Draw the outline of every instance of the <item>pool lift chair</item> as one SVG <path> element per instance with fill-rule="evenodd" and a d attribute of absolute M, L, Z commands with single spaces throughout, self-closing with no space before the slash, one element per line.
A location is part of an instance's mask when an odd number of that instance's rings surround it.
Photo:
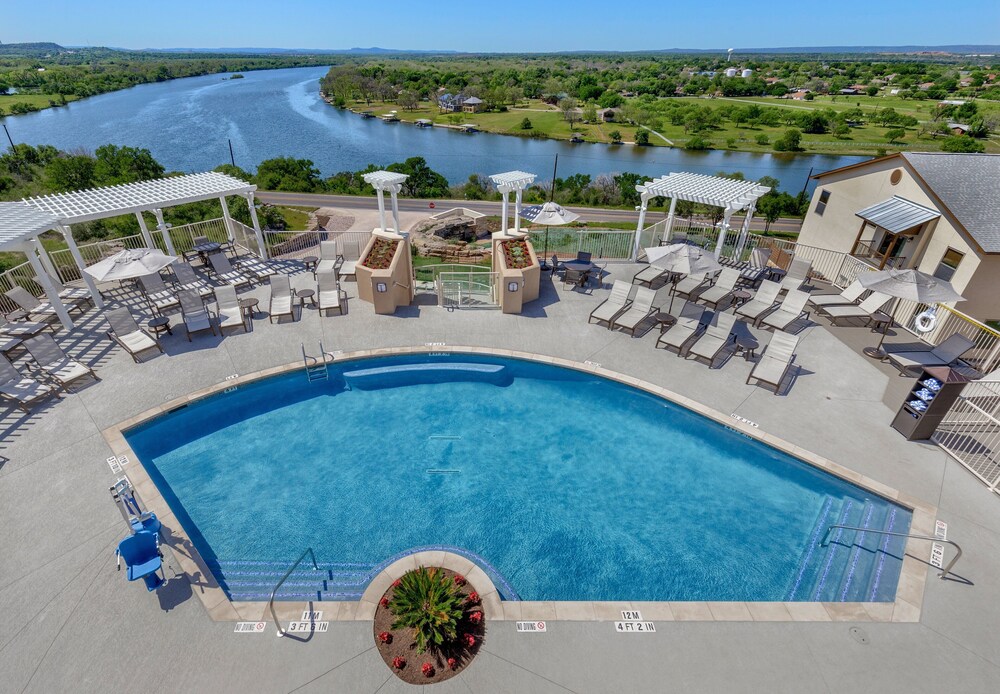
<path fill-rule="evenodd" d="M 116 552 L 118 570 L 121 570 L 121 560 L 125 561 L 128 581 L 143 579 L 148 592 L 160 587 L 166 581 L 162 574 L 162 554 L 159 548 L 159 534 L 161 523 L 153 512 L 145 511 L 140 498 L 127 477 L 121 477 L 109 490 L 130 531 L 130 535 L 119 543 Z"/>

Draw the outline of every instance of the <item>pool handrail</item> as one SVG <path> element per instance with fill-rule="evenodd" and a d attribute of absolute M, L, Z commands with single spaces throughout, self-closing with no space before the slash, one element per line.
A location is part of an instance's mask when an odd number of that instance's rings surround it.
<path fill-rule="evenodd" d="M 314 570 L 318 571 L 319 569 L 313 550 L 310 546 L 303 553 L 289 568 L 278 582 L 272 591 L 269 599 L 268 606 L 275 623 L 279 637 L 287 635 L 285 631 L 282 627 L 279 619 L 274 609 L 274 600 L 277 592 L 290 575 L 294 571 L 307 555 L 311 556 Z"/>
<path fill-rule="evenodd" d="M 944 543 L 952 545 L 956 550 L 955 555 L 947 565 L 943 567 L 938 577 L 944 580 L 951 572 L 953 567 L 961 556 L 963 552 L 960 546 L 954 541 L 932 536 L 904 533 L 838 524 L 833 524 L 828 527 L 821 546 L 826 546 L 829 542 L 830 531 L 834 529 L 852 530 L 877 534 Z"/>

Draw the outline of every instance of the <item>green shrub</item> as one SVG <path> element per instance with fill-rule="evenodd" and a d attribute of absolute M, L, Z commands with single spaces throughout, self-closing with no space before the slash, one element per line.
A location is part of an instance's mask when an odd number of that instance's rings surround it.
<path fill-rule="evenodd" d="M 415 632 L 415 640 L 418 652 L 423 653 L 429 648 L 437 648 L 457 637 L 457 626 L 462 617 L 465 599 L 452 580 L 439 569 L 422 567 L 404 575 L 394 590 L 389 609 L 395 618 L 391 629 L 412 628 Z"/>

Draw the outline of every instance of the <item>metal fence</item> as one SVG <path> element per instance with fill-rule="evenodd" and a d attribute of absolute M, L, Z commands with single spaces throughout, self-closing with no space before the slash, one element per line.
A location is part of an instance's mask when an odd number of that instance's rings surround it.
<path fill-rule="evenodd" d="M 364 231 L 349 231 L 339 232 L 317 231 L 281 231 L 267 230 L 262 232 L 269 258 L 299 259 L 309 256 L 319 256 L 319 242 L 333 240 L 352 241 L 357 242 L 359 249 L 363 249 L 371 237 L 371 233 Z M 252 228 L 245 227 L 254 241 L 254 248 L 256 243 Z"/>
<path fill-rule="evenodd" d="M 551 228 L 547 230 L 532 230 L 528 232 L 530 240 L 537 254 L 548 259 L 553 255 L 561 259 L 575 257 L 578 252 L 590 252 L 595 259 L 624 260 L 631 259 L 635 234 L 635 230 L 584 229 Z"/>
<path fill-rule="evenodd" d="M 44 292 L 37 280 L 35 272 L 30 263 L 26 261 L 7 270 L 0 274 L 0 312 L 7 314 L 19 309 L 17 305 L 4 294 L 16 286 L 21 286 L 34 296 L 39 296 Z"/>
<path fill-rule="evenodd" d="M 146 243 L 141 235 L 133 235 L 102 240 L 78 245 L 78 249 L 85 265 L 90 266 L 125 249 L 145 248 Z M 47 252 L 57 272 L 59 281 L 65 284 L 82 279 L 81 271 L 68 248 Z"/>
<path fill-rule="evenodd" d="M 986 378 L 967 384 L 959 398 L 945 416 L 932 438 L 941 448 L 987 485 L 991 491 L 1000 494 L 1000 381 L 991 375 Z"/>
<path fill-rule="evenodd" d="M 437 274 L 436 283 L 440 306 L 448 308 L 496 308 L 500 305 L 497 293 L 497 288 L 499 280 L 499 273 L 488 271 L 484 272 L 478 271 L 453 271 L 441 272 Z"/>

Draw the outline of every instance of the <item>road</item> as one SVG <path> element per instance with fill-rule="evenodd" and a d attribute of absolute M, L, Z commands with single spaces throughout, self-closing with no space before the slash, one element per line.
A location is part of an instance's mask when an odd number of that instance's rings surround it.
<path fill-rule="evenodd" d="M 257 191 L 256 197 L 266 203 L 286 206 L 329 207 L 351 210 L 373 210 L 377 205 L 374 197 L 263 191 Z M 400 212 L 422 212 L 431 213 L 452 207 L 463 206 L 488 215 L 500 215 L 502 203 L 494 201 L 439 200 L 399 198 L 398 203 Z M 594 208 L 573 206 L 568 208 L 587 222 L 622 222 L 637 223 L 639 214 L 633 210 Z M 801 219 L 781 219 L 771 224 L 770 230 L 797 233 L 801 227 Z M 646 216 L 647 225 L 665 218 L 665 212 L 649 210 Z M 756 217 L 750 229 L 757 231 L 763 230 L 764 220 Z M 742 216 L 734 216 L 731 225 L 737 229 L 742 223 Z M 435 207 L 434 211 L 429 207 L 432 202 Z"/>

